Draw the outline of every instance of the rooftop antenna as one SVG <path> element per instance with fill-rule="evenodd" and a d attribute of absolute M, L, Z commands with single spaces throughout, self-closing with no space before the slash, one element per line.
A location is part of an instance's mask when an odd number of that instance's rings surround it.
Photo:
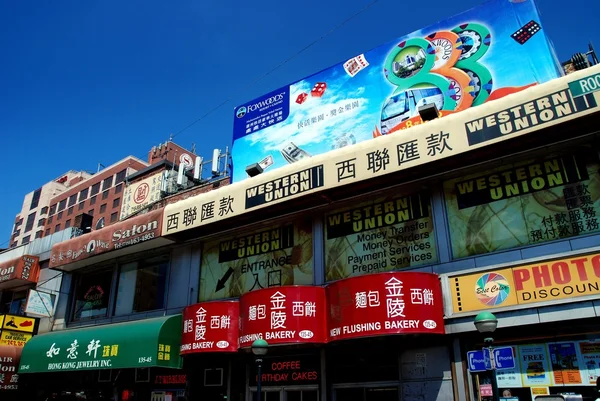
<path fill-rule="evenodd" d="M 191 153 L 195 154 L 196 152 L 196 144 L 194 143 L 192 143 L 191 149 Z"/>
<path fill-rule="evenodd" d="M 169 142 L 171 142 L 173 138 L 173 134 L 171 133 L 169 136 Z"/>
<path fill-rule="evenodd" d="M 104 168 L 106 167 L 101 163 L 99 161 L 97 169 L 97 174 L 101 169 L 101 167 Z"/>

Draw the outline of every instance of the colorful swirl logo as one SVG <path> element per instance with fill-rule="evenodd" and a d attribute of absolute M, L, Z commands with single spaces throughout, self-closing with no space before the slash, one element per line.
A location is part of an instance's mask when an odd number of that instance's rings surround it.
<path fill-rule="evenodd" d="M 479 301 L 485 305 L 490 306 L 496 306 L 501 304 L 508 298 L 510 291 L 510 286 L 508 280 L 503 275 L 492 272 L 483 275 L 476 281 L 475 290 L 476 295 Z"/>

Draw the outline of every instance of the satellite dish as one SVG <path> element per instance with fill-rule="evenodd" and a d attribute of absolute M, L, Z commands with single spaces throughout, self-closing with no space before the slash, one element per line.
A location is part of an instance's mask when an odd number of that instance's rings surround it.
<path fill-rule="evenodd" d="M 98 230 L 104 228 L 105 224 L 105 221 L 104 216 L 97 221 L 95 228 Z"/>

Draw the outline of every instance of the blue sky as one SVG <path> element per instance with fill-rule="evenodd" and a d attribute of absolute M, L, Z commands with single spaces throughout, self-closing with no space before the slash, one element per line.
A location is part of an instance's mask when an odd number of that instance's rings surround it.
<path fill-rule="evenodd" d="M 252 83 L 368 5 L 373 0 L 306 0 L 300 3 L 265 0 L 225 2 L 183 0 L 175 2 L 155 1 L 0 1 L 0 137 L 5 150 L 0 165 L 5 177 L 5 186 L 0 199 L 0 246 L 7 246 L 15 215 L 20 211 L 23 195 L 70 169 L 96 171 L 98 163 L 108 165 L 130 154 L 144 159 L 152 146 L 164 141 L 227 99 L 232 99 L 218 110 L 175 137 L 174 141 L 185 147 L 195 143 L 200 154 L 208 158 L 213 149 L 231 145 L 234 107 L 399 37 L 435 23 L 482 3 L 474 0 L 455 2 L 436 0 L 415 3 L 381 0 L 257 83 Z M 600 45 L 600 34 L 590 17 L 600 12 L 600 3 L 590 0 L 575 0 L 557 7 L 550 0 L 537 0 L 543 24 L 561 60 L 569 58 L 574 52 L 586 50 L 589 39 Z"/>

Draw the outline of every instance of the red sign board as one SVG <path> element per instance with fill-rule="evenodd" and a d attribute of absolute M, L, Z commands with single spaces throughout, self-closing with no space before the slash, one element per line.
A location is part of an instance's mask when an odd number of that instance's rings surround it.
<path fill-rule="evenodd" d="M 186 307 L 183 312 L 183 328 L 182 341 L 180 351 L 181 355 L 206 352 L 236 352 L 238 348 L 239 306 L 238 301 L 216 301 L 200 303 Z"/>
<path fill-rule="evenodd" d="M 50 267 L 52 268 L 65 265 L 104 253 L 120 249 L 125 247 L 134 245 L 157 238 L 161 236 L 162 220 L 163 208 L 119 222 L 99 230 L 56 244 L 52 247 L 50 259 Z"/>
<path fill-rule="evenodd" d="M 335 282 L 327 286 L 327 293 L 329 308 L 328 330 L 330 341 L 390 334 L 402 334 L 429 333 L 444 334 L 443 301 L 440 282 L 437 275 L 428 273 L 398 272 L 390 272 L 353 277 Z"/>
<path fill-rule="evenodd" d="M 0 288 L 7 288 L 8 285 L 2 285 L 10 281 L 17 281 L 15 286 L 23 284 L 22 281 L 37 283 L 40 271 L 39 261 L 39 257 L 35 256 L 26 255 L 1 263 L 0 264 Z"/>
<path fill-rule="evenodd" d="M 264 339 L 271 345 L 280 344 L 303 343 L 323 343 L 327 342 L 326 323 L 326 297 L 324 288 L 315 286 L 284 286 L 253 291 L 242 295 L 240 299 L 240 327 L 239 348 L 249 347 L 257 339 Z"/>
<path fill-rule="evenodd" d="M 0 345 L 0 379 L 0 390 L 18 390 L 18 376 L 17 372 L 21 355 L 22 347 Z"/>

